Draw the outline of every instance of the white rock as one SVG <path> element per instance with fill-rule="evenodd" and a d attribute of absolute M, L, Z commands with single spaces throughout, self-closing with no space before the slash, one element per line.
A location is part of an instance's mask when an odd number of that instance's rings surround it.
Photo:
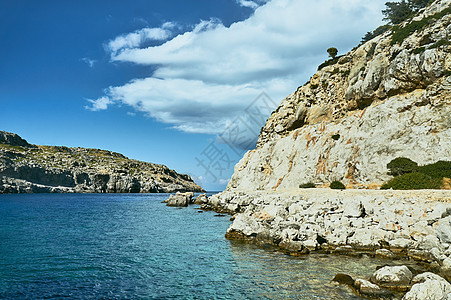
<path fill-rule="evenodd" d="M 449 216 L 440 220 L 439 219 L 438 225 L 436 228 L 436 234 L 442 243 L 451 243 L 451 216 Z"/>
<path fill-rule="evenodd" d="M 392 294 L 392 293 L 380 287 L 379 286 L 368 281 L 363 279 L 356 279 L 354 284 L 356 289 L 358 290 L 360 294 L 364 296 L 375 297 L 388 296 Z"/>
<path fill-rule="evenodd" d="M 411 282 L 413 284 L 422 283 L 426 281 L 427 280 L 439 280 L 446 281 L 444 278 L 436 274 L 429 272 L 425 272 L 420 274 L 419 274 L 414 277 Z"/>
<path fill-rule="evenodd" d="M 350 199 L 345 199 L 348 201 L 344 201 L 343 206 L 343 212 L 344 216 L 349 217 L 360 217 L 364 214 L 365 210 L 363 204 L 359 201 L 353 201 Z"/>
<path fill-rule="evenodd" d="M 451 300 L 451 284 L 443 280 L 426 280 L 425 282 L 421 283 L 414 284 L 410 290 L 402 299 L 405 300 Z"/>
<path fill-rule="evenodd" d="M 387 266 L 380 269 L 375 272 L 371 277 L 371 281 L 379 285 L 384 286 L 405 286 L 409 285 L 412 278 L 413 277 L 411 271 L 407 267 L 403 265 L 404 266 Z"/>

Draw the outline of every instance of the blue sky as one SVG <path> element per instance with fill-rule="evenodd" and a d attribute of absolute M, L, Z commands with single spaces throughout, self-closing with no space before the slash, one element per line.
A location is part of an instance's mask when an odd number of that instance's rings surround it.
<path fill-rule="evenodd" d="M 17 133 L 32 143 L 39 144 L 90 147 L 116 151 L 134 159 L 163 164 L 180 172 L 189 174 L 206 189 L 217 190 L 224 188 L 233 171 L 233 166 L 255 138 L 260 126 L 246 108 L 259 106 L 261 100 L 270 99 L 273 107 L 312 76 L 317 66 L 327 58 L 326 48 L 336 46 L 342 54 L 354 47 L 365 33 L 382 24 L 381 13 L 385 1 L 349 0 L 321 0 L 315 1 L 293 0 L 198 0 L 192 1 L 170 0 L 89 1 L 55 0 L 0 0 L 0 129 Z M 236 134 L 235 127 L 240 128 L 244 138 L 223 143 L 218 136 Z"/>

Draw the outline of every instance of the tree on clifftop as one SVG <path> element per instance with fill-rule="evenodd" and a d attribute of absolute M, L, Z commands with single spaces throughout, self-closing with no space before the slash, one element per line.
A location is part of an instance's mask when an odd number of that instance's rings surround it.
<path fill-rule="evenodd" d="M 430 0 L 407 0 L 407 2 L 403 0 L 400 2 L 386 2 L 384 6 L 388 7 L 384 10 L 382 12 L 384 16 L 383 20 L 390 21 L 390 23 L 394 25 L 399 24 L 409 18 L 415 15 L 420 9 L 425 7 L 429 4 Z"/>
<path fill-rule="evenodd" d="M 384 10 L 382 12 L 385 17 L 382 19 L 388 21 L 394 25 L 401 23 L 412 15 L 412 10 L 408 3 L 404 0 L 400 2 L 386 2 L 385 4 L 387 8 Z"/>
<path fill-rule="evenodd" d="M 336 57 L 335 56 L 339 53 L 338 52 L 337 48 L 333 47 L 331 47 L 327 49 L 327 52 L 332 59 Z"/>

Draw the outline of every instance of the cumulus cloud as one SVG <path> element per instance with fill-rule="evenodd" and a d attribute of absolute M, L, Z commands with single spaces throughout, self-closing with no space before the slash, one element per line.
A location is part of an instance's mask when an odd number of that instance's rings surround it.
<path fill-rule="evenodd" d="M 154 29 L 146 28 L 114 39 L 108 44 L 112 61 L 125 62 L 153 66 L 155 70 L 152 77 L 133 80 L 124 85 L 107 88 L 105 96 L 91 103 L 100 106 L 108 99 L 106 106 L 115 103 L 128 105 L 179 130 L 190 132 L 219 134 L 228 127 L 263 90 L 277 103 L 313 75 L 317 65 L 327 58 L 326 49 L 333 46 L 344 52 L 356 45 L 364 34 L 380 25 L 381 13 L 385 0 L 320 0 L 316 1 L 288 0 L 257 1 L 237 0 L 241 5 L 256 8 L 253 14 L 245 20 L 225 26 L 217 19 L 202 21 L 186 32 L 172 37 L 169 26 Z M 160 44 L 146 47 L 142 42 L 149 39 L 160 40 Z"/>
<path fill-rule="evenodd" d="M 246 7 L 254 9 L 258 8 L 258 7 L 267 2 L 269 1 L 267 0 L 258 0 L 254 1 L 246 0 L 237 0 L 237 3 L 241 5 L 240 6 Z"/>
<path fill-rule="evenodd" d="M 89 99 L 86 100 L 92 104 L 89 106 L 85 106 L 86 109 L 94 111 L 105 110 L 109 107 L 107 106 L 114 103 L 107 97 L 105 96 L 95 100 Z"/>
<path fill-rule="evenodd" d="M 107 46 L 108 50 L 115 54 L 120 50 L 133 48 L 140 47 L 144 43 L 148 41 L 163 41 L 169 38 L 172 34 L 171 29 L 175 26 L 173 22 L 168 22 L 163 24 L 161 28 L 143 28 L 134 32 L 119 36 L 112 40 L 108 42 Z"/>

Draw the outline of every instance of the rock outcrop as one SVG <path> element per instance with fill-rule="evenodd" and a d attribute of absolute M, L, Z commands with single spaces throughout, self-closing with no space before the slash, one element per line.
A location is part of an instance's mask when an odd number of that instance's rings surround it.
<path fill-rule="evenodd" d="M 235 171 L 225 191 L 210 197 L 202 204 L 202 208 L 233 214 L 233 222 L 226 234 L 227 238 L 274 245 L 296 256 L 315 251 L 326 253 L 357 255 L 365 254 L 391 258 L 402 258 L 425 262 L 428 269 L 451 281 L 451 190 L 395 191 L 377 189 L 381 184 L 391 178 L 386 164 L 396 157 L 407 157 L 422 165 L 433 163 L 439 160 L 451 161 L 451 9 L 451 0 L 436 0 L 416 17 L 357 47 L 345 55 L 325 62 L 310 80 L 285 99 L 270 117 L 262 129 L 256 149 L 247 152 L 235 167 Z M 448 285 L 434 278 L 414 285 L 405 299 L 418 299 L 422 296 L 448 293 Z M 406 272 L 394 286 L 384 285 L 404 291 L 411 286 L 412 273 Z M 359 281 L 359 289 L 368 294 L 386 293 L 374 286 L 374 282 Z M 340 191 L 326 188 L 334 179 L 345 183 L 349 189 Z M 307 183 L 314 183 L 317 188 L 299 189 Z M 374 281 L 384 286 L 383 280 L 375 276 Z"/>
<path fill-rule="evenodd" d="M 351 186 L 377 186 L 391 177 L 387 173 L 387 163 L 397 157 L 407 157 L 421 164 L 426 164 L 441 160 L 451 160 L 451 0 L 437 0 L 417 17 L 402 24 L 373 39 L 342 56 L 329 61 L 303 86 L 283 100 L 262 129 L 256 149 L 248 152 L 235 167 L 235 172 L 228 186 L 228 190 L 259 190 L 296 188 L 301 184 L 308 182 L 327 184 L 337 179 Z M 402 41 L 394 42 L 395 36 L 406 35 Z"/>
<path fill-rule="evenodd" d="M 187 207 L 188 205 L 193 203 L 194 192 L 184 192 L 186 193 L 177 192 L 176 194 L 172 194 L 167 200 L 163 201 L 168 206 L 183 207 Z"/>
<path fill-rule="evenodd" d="M 148 163 L 130 159 L 121 154 L 105 150 L 80 148 L 72 148 L 56 146 L 44 146 L 32 145 L 16 134 L 0 131 L 0 193 L 35 193 L 70 192 L 103 193 L 142 193 L 187 191 L 200 192 L 204 190 L 192 181 L 189 175 L 179 174 L 163 165 Z"/>

